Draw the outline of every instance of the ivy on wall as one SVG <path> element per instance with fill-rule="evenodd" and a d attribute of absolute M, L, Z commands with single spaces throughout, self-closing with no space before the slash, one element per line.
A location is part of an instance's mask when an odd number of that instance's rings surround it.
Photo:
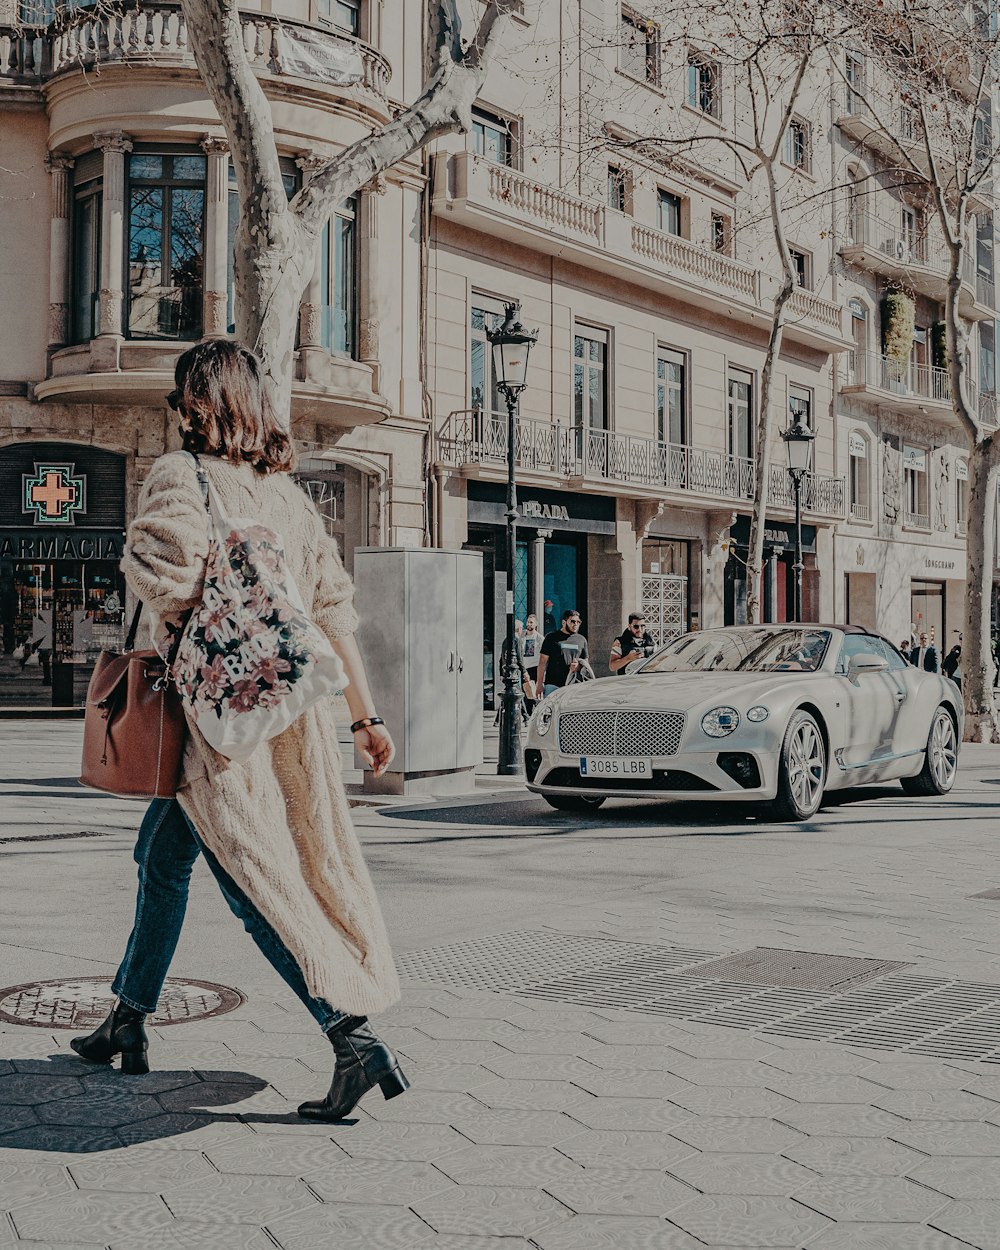
<path fill-rule="evenodd" d="M 910 296 L 902 292 L 889 292 L 882 298 L 881 309 L 884 353 L 888 359 L 893 360 L 902 367 L 908 364 L 912 349 L 915 325 L 915 302 Z"/>

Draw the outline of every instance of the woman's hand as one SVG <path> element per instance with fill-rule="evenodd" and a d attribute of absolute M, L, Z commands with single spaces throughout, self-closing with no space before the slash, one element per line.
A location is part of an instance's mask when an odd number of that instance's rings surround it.
<path fill-rule="evenodd" d="M 359 730 L 354 736 L 357 747 L 362 756 L 371 767 L 375 777 L 379 777 L 385 772 L 395 755 L 394 744 L 387 728 L 383 725 L 375 725 Z"/>

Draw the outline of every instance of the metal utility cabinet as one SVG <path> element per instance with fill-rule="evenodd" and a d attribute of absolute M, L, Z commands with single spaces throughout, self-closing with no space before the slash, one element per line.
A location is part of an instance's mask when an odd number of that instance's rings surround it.
<path fill-rule="evenodd" d="M 361 620 L 358 636 L 377 710 L 387 723 L 396 745 L 396 756 L 388 772 L 377 780 L 362 761 L 365 792 L 402 794 L 471 789 L 475 769 L 483 760 L 483 570 L 481 553 L 435 549 L 361 548 L 355 550 L 355 600 Z"/>

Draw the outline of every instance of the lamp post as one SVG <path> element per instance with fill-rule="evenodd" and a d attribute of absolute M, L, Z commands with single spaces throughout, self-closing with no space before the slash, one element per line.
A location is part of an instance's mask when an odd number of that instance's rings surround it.
<path fill-rule="evenodd" d="M 788 471 L 791 476 L 794 490 L 796 535 L 794 572 L 794 621 L 800 623 L 802 616 L 802 578 L 803 568 L 801 506 L 801 488 L 803 476 L 809 471 L 814 434 L 799 415 L 791 426 L 782 433 L 788 460 Z"/>
<path fill-rule="evenodd" d="M 502 653 L 503 689 L 501 704 L 497 775 L 517 775 L 523 771 L 520 730 L 523 695 L 516 656 L 514 587 L 516 552 L 517 497 L 516 490 L 516 420 L 520 395 L 525 388 L 529 353 L 538 337 L 537 333 L 525 329 L 519 321 L 520 303 L 507 303 L 503 323 L 487 333 L 493 354 L 494 373 L 498 390 L 503 394 L 508 410 L 506 535 L 507 543 L 506 637 Z"/>

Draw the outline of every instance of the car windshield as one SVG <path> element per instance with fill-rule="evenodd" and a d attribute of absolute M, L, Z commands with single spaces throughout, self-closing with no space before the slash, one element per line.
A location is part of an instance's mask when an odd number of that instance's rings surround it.
<path fill-rule="evenodd" d="M 829 632 L 815 629 L 788 628 L 780 630 L 747 628 L 741 629 L 711 630 L 688 634 L 670 643 L 643 666 L 641 674 L 696 671 L 815 672 L 822 664 L 829 642 Z"/>

